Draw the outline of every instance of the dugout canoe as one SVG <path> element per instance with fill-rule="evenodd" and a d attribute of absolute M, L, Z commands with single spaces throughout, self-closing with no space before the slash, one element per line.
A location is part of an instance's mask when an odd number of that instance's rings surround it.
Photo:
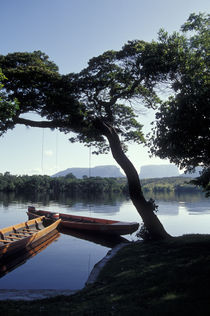
<path fill-rule="evenodd" d="M 65 227 L 70 229 L 77 230 L 89 231 L 90 232 L 107 234 L 124 235 L 130 234 L 134 232 L 138 229 L 139 225 L 137 222 L 125 222 L 113 220 L 104 219 L 89 217 L 72 215 L 70 214 L 57 213 L 48 211 L 38 210 L 32 206 L 28 206 L 28 214 L 29 218 L 35 218 L 39 216 L 45 216 L 48 218 L 55 218 L 53 219 L 60 218 L 61 220 L 61 227 Z"/>
<path fill-rule="evenodd" d="M 0 260 L 0 278 L 1 278 L 7 274 L 14 270 L 18 267 L 25 264 L 28 260 L 37 255 L 45 249 L 52 243 L 58 239 L 60 235 L 60 234 L 57 229 L 54 229 L 53 231 L 48 234 L 40 239 L 36 246 L 31 247 L 27 247 L 13 255 Z"/>
<path fill-rule="evenodd" d="M 42 242 L 43 237 L 50 236 L 51 232 L 56 229 L 61 221 L 60 219 L 53 221 L 49 219 L 48 220 L 45 216 L 37 217 L 37 218 L 15 225 L 1 229 L 0 230 L 0 259 L 3 260 L 8 257 L 12 255 L 16 254 L 24 249 L 29 249 L 35 247 Z"/>

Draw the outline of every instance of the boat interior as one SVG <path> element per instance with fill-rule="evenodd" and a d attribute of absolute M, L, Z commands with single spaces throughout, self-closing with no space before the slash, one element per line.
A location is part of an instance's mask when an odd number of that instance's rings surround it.
<path fill-rule="evenodd" d="M 41 230 L 47 226 L 47 222 L 45 218 L 44 217 L 40 217 L 40 218 L 26 222 L 16 225 L 1 229 L 0 232 L 0 245 L 4 245 L 12 242 L 20 240 L 26 237 L 32 236 L 35 233 Z"/>

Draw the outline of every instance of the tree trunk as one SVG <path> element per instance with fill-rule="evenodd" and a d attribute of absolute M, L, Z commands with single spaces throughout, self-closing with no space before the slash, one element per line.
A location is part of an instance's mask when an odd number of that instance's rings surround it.
<path fill-rule="evenodd" d="M 143 194 L 141 187 L 140 180 L 137 172 L 130 160 L 127 157 L 123 151 L 118 135 L 115 129 L 109 124 L 102 121 L 98 119 L 95 121 L 95 125 L 100 131 L 108 140 L 111 150 L 113 157 L 116 161 L 121 167 L 124 171 L 127 177 L 129 189 L 130 197 L 133 203 L 141 217 L 145 226 L 149 233 L 151 238 L 155 240 L 159 240 L 164 239 L 171 237 L 165 230 L 163 226 L 154 212 L 154 204 L 150 201 L 146 201 Z M 15 124 L 21 124 L 36 127 L 49 128 L 53 128 L 60 127 L 60 124 L 57 122 L 44 121 L 38 122 L 24 119 L 20 118 L 16 118 Z M 61 127 L 63 126 L 61 123 Z"/>
<path fill-rule="evenodd" d="M 97 122 L 97 126 L 107 138 L 110 146 L 113 157 L 120 166 L 124 171 L 127 177 L 129 189 L 130 197 L 133 203 L 141 217 L 145 226 L 149 233 L 151 238 L 154 240 L 158 240 L 165 239 L 171 237 L 165 230 L 163 226 L 154 212 L 154 204 L 150 201 L 146 201 L 143 194 L 138 174 L 135 168 L 131 162 L 127 157 L 123 151 L 118 135 L 116 131 L 113 127 L 106 123 L 99 121 L 101 122 Z"/>

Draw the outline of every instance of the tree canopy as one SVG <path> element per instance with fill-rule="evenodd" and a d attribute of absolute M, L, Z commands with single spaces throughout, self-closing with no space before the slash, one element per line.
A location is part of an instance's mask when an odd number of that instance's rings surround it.
<path fill-rule="evenodd" d="M 141 131 L 142 125 L 137 121 L 134 109 L 130 102 L 139 102 L 148 108 L 157 106 L 160 101 L 155 91 L 155 85 L 168 76 L 170 70 L 167 66 L 167 53 L 165 53 L 164 66 L 160 59 L 164 56 L 163 45 L 154 42 L 148 43 L 141 41 L 130 41 L 119 51 L 108 51 L 101 55 L 90 60 L 87 68 L 77 74 L 59 75 L 57 66 L 42 52 L 38 51 L 31 53 L 15 53 L 0 57 L 0 65 L 8 79 L 4 84 L 4 88 L 10 101 L 18 100 L 20 106 L 11 117 L 9 124 L 0 127 L 3 133 L 9 128 L 13 128 L 15 124 L 21 124 L 57 128 L 67 132 L 73 131 L 77 134 L 76 138 L 71 138 L 72 141 L 80 141 L 86 143 L 92 143 L 100 149 L 107 150 L 105 140 L 99 127 L 99 122 L 108 123 L 115 127 L 123 142 L 132 140 L 140 143 L 145 141 Z M 23 113 L 34 112 L 48 119 L 44 124 L 23 120 Z"/>
<path fill-rule="evenodd" d="M 5 76 L 3 91 L 9 102 L 13 104 L 17 99 L 19 106 L 15 108 L 6 121 L 1 121 L 0 130 L 2 134 L 8 130 L 13 128 L 17 124 L 22 124 L 31 126 L 57 128 L 65 126 L 65 122 L 69 126 L 74 126 L 76 118 L 80 117 L 80 109 L 79 104 L 74 96 L 74 89 L 70 80 L 66 80 L 65 76 L 60 75 L 58 71 L 58 67 L 51 61 L 47 55 L 39 51 L 36 51 L 32 53 L 12 53 L 5 56 L 0 55 L 0 64 Z M 38 122 L 28 121 L 22 116 L 28 113 L 35 113 L 47 119 L 45 122 Z M 53 120 L 50 118 L 53 113 Z"/>
<path fill-rule="evenodd" d="M 167 101 L 162 103 L 157 112 L 156 117 L 156 122 L 151 144 L 151 152 L 161 158 L 168 158 L 174 163 L 180 167 L 190 170 L 200 165 L 208 169 L 210 165 L 210 96 L 209 92 L 210 88 L 209 71 L 210 32 L 209 28 L 210 16 L 202 14 L 197 15 L 191 14 L 187 22 L 181 28 L 182 34 L 177 34 L 169 35 L 162 30 L 159 35 L 161 42 L 165 42 L 168 47 L 172 43 L 177 46 L 177 50 L 176 55 L 179 56 L 179 62 L 171 82 L 171 87 L 174 93 Z"/>

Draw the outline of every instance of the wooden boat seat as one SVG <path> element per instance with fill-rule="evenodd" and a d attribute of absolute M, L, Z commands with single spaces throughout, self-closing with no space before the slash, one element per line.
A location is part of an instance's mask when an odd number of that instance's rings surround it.
<path fill-rule="evenodd" d="M 1 239 L 0 238 L 0 242 L 4 242 L 11 243 L 11 240 Z"/>
<path fill-rule="evenodd" d="M 18 239 L 16 240 L 22 239 L 22 237 L 8 236 L 5 237 L 8 239 Z"/>
<path fill-rule="evenodd" d="M 17 235 L 22 236 L 28 237 L 26 236 L 29 235 L 29 236 L 33 234 L 34 233 L 26 232 L 18 232 L 16 233 L 10 233 L 10 235 L 12 235 L 19 236 Z"/>

